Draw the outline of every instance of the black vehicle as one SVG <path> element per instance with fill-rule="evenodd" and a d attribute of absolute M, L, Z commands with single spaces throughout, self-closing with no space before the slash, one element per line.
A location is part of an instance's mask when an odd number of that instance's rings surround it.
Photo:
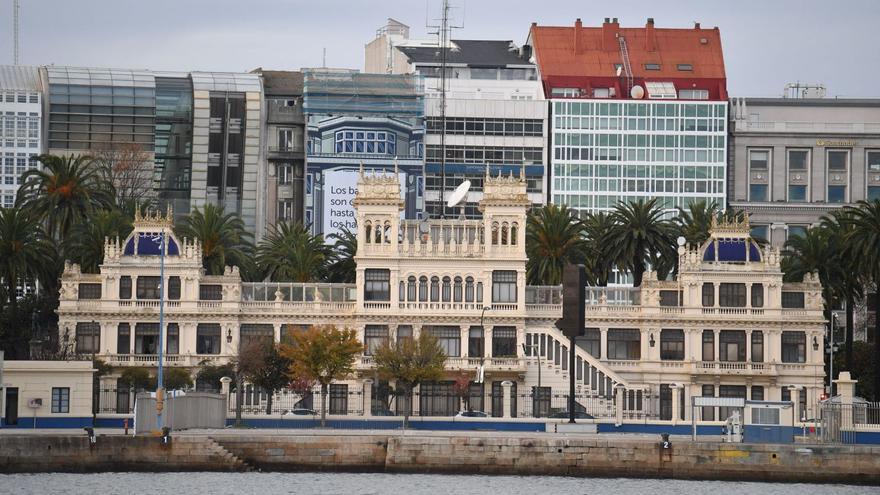
<path fill-rule="evenodd" d="M 481 411 L 461 411 L 455 415 L 458 417 L 468 417 L 485 418 L 489 417 L 488 413 Z"/>

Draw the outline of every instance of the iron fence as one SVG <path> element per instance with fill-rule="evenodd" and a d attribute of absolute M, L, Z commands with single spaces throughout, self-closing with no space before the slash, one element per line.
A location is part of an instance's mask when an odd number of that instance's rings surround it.
<path fill-rule="evenodd" d="M 880 402 L 859 402 L 848 404 L 826 402 L 820 404 L 819 433 L 820 439 L 826 443 L 840 443 L 847 444 L 856 443 L 859 432 L 880 432 Z"/>
<path fill-rule="evenodd" d="M 97 413 L 102 414 L 133 414 L 134 410 L 136 390 L 127 388 L 101 388 L 97 390 Z"/>
<path fill-rule="evenodd" d="M 320 414 L 322 397 L 320 387 L 315 387 L 306 391 L 296 391 L 288 389 L 284 389 L 277 391 L 270 397 L 266 390 L 246 383 L 243 388 L 241 409 L 242 413 L 252 415 L 288 415 L 307 416 Z M 363 404 L 364 399 L 362 390 L 351 387 L 346 384 L 331 384 L 327 391 L 326 404 L 328 414 L 362 416 L 364 408 Z M 229 394 L 228 403 L 228 411 L 232 413 L 238 410 L 237 395 L 234 390 Z"/>

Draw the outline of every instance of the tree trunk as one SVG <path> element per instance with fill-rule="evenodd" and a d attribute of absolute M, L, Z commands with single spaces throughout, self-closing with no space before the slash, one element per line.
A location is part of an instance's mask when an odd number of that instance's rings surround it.
<path fill-rule="evenodd" d="M 846 331 L 845 340 L 845 369 L 851 371 L 853 363 L 853 349 L 854 327 L 854 298 L 852 294 L 848 294 L 846 301 Z"/>
<path fill-rule="evenodd" d="M 327 385 L 322 383 L 321 386 L 321 428 L 326 427 L 326 407 Z"/>
<path fill-rule="evenodd" d="M 271 416 L 272 412 L 273 398 L 274 394 L 274 390 L 268 390 L 267 393 L 268 393 L 267 404 L 266 414 Z"/>
<path fill-rule="evenodd" d="M 237 375 L 236 386 L 236 403 L 235 426 L 237 427 L 241 426 L 242 414 L 243 392 L 243 378 L 240 372 Z"/>
<path fill-rule="evenodd" d="M 644 263 L 639 255 L 634 259 L 633 268 L 633 286 L 637 288 L 641 286 L 644 272 L 645 270 Z"/>
<path fill-rule="evenodd" d="M 407 399 L 404 412 L 403 427 L 405 430 L 408 426 L 408 421 L 412 410 L 413 390 L 414 386 L 408 386 L 405 391 Z"/>

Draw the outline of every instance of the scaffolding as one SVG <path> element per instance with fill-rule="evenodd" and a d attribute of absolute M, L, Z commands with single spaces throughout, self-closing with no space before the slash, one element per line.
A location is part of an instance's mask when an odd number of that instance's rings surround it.
<path fill-rule="evenodd" d="M 347 69 L 320 69 L 303 69 L 304 83 L 303 109 L 306 114 L 315 115 L 383 116 L 419 122 L 424 116 L 424 88 L 421 76 L 413 75 L 369 74 Z"/>

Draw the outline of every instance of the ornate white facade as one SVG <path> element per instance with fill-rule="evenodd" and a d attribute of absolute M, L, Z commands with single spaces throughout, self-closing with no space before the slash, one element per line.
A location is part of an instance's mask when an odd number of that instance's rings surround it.
<path fill-rule="evenodd" d="M 511 176 L 486 178 L 481 220 L 403 221 L 397 174 L 366 176 L 361 172 L 355 204 L 358 225 L 357 284 L 243 283 L 234 267 L 221 276 L 204 276 L 199 244 L 173 236 L 167 216 L 138 217 L 134 233 L 126 240 L 108 240 L 100 274 L 81 274 L 76 264 L 65 268 L 58 312 L 61 339 L 81 353 L 92 353 L 114 366 L 156 366 L 159 313 L 158 276 L 161 268 L 155 236 L 164 230 L 169 237 L 165 268 L 166 365 L 193 368 L 206 359 L 221 362 L 234 356 L 242 339 L 271 335 L 277 342 L 286 330 L 327 323 L 356 329 L 368 349 L 357 365 L 359 378 L 373 377 L 370 350 L 384 340 L 433 332 L 447 351 L 449 375 L 484 370 L 485 394 L 496 398 L 504 380 L 514 383 L 513 397 L 533 389 L 539 382 L 556 394 L 568 393 L 568 341 L 553 324 L 561 315 L 560 287 L 526 287 L 525 214 L 530 204 L 524 179 Z M 585 336 L 578 339 L 575 370 L 579 403 L 597 417 L 622 406 L 626 415 L 690 419 L 690 397 L 708 395 L 803 402 L 799 416 L 808 418 L 822 388 L 824 373 L 821 346 L 824 324 L 820 284 L 812 276 L 797 284 L 782 283 L 779 250 L 752 242 L 747 224 L 717 225 L 706 245 L 680 247 L 680 276 L 675 281 L 661 281 L 649 272 L 641 288 L 588 288 Z"/>

